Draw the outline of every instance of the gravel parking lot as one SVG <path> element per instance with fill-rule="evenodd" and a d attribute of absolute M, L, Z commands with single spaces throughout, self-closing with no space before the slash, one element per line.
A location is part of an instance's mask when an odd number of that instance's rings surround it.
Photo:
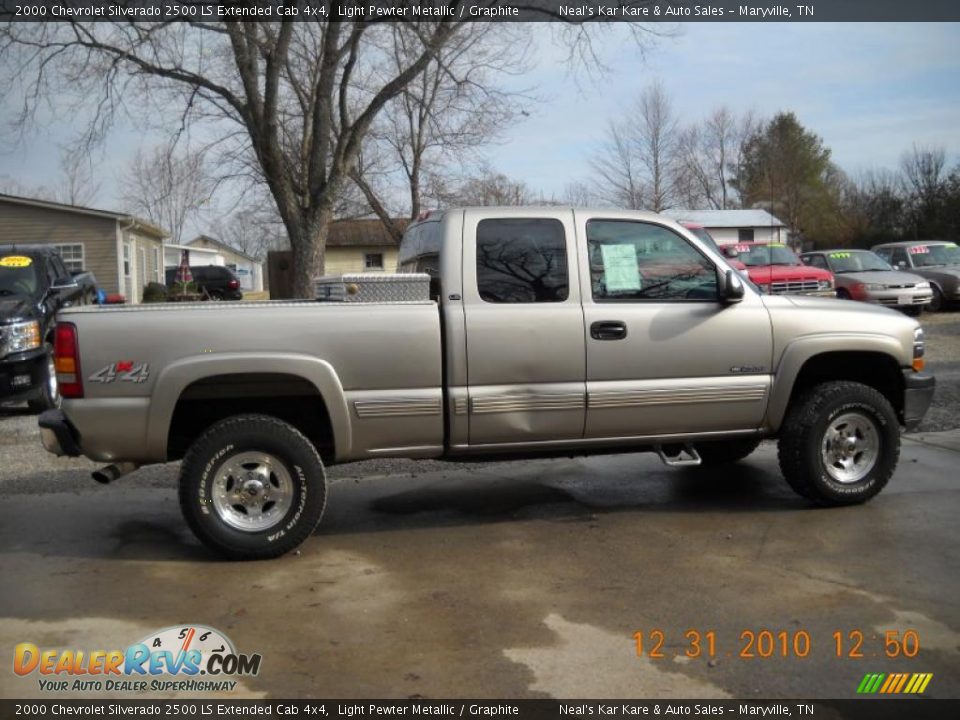
<path fill-rule="evenodd" d="M 666 469 L 650 454 L 489 464 L 377 461 L 332 468 L 329 507 L 322 528 L 296 554 L 263 563 L 223 563 L 208 555 L 187 531 L 176 504 L 176 464 L 146 467 L 106 488 L 89 479 L 92 462 L 49 456 L 38 443 L 35 417 L 16 407 L 0 410 L 0 490 L 7 518 L 0 526 L 0 574 L 5 580 L 0 598 L 0 650 L 25 641 L 57 647 L 122 647 L 162 627 L 201 622 L 225 631 L 243 651 L 264 654 L 262 675 L 244 680 L 228 697 L 727 697 L 750 698 L 852 697 L 863 672 L 933 672 L 929 697 L 960 697 L 960 625 L 956 467 L 960 459 L 960 434 L 939 432 L 960 429 L 960 313 L 926 316 L 929 367 L 938 377 L 937 397 L 920 433 L 906 437 L 895 481 L 873 502 L 854 508 L 814 510 L 788 490 L 778 472 L 773 443 L 765 443 L 747 461 L 725 471 Z M 738 657 L 743 632 L 762 629 L 808 632 L 814 641 L 810 658 L 780 657 L 761 662 Z M 921 654 L 909 662 L 882 655 L 885 632 L 916 630 L 922 639 Z M 684 631 L 715 629 L 720 649 L 714 659 L 684 657 Z M 0 697 L 52 697 L 31 680 L 0 673 Z M 665 631 L 665 660 L 636 657 L 634 632 Z M 836 657 L 831 636 L 836 631 L 864 633 L 865 659 Z"/>

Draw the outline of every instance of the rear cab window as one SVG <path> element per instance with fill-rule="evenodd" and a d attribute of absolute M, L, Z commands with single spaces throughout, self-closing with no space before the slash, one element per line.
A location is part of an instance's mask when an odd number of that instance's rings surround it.
<path fill-rule="evenodd" d="M 562 221 L 550 218 L 500 218 L 482 220 L 477 224 L 476 255 L 477 288 L 482 301 L 490 303 L 552 303 L 565 301 L 569 295 L 569 274 L 566 237 Z"/>

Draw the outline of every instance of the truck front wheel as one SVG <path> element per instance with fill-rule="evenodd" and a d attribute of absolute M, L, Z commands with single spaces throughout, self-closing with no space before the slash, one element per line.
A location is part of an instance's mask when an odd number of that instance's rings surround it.
<path fill-rule="evenodd" d="M 313 444 L 294 427 L 276 418 L 263 415 L 237 415 L 214 424 L 189 448 L 182 463 L 179 490 L 181 509 L 190 528 L 205 545 L 229 559 L 244 560 L 273 558 L 295 549 L 313 532 L 320 520 L 325 505 L 326 485 L 323 464 Z"/>
<path fill-rule="evenodd" d="M 797 400 L 790 408 L 780 431 L 778 461 L 786 480 L 797 493 L 820 505 L 835 506 L 862 503 L 877 495 L 887 484 L 897 464 L 900 446 L 899 426 L 896 415 L 889 401 L 874 388 L 855 382 L 835 381 L 817 385 Z"/>

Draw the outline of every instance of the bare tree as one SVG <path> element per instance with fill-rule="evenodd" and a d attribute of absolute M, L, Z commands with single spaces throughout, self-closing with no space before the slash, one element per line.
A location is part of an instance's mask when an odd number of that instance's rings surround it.
<path fill-rule="evenodd" d="M 692 125 L 679 133 L 677 147 L 678 153 L 680 192 L 682 201 L 688 208 L 705 206 L 714 209 L 727 209 L 739 206 L 737 194 L 730 180 L 737 176 L 745 142 L 756 131 L 756 122 L 751 112 L 739 117 L 725 107 L 720 107 L 712 112 L 702 123 Z"/>
<path fill-rule="evenodd" d="M 481 146 L 489 144 L 520 112 L 519 103 L 530 99 L 525 92 L 504 90 L 496 84 L 502 78 L 523 73 L 528 69 L 527 56 L 528 39 L 513 24 L 475 23 L 468 26 L 441 49 L 425 70 L 388 104 L 368 135 L 361 158 L 352 176 L 372 208 L 395 238 L 401 237 L 403 224 L 395 221 L 402 213 L 388 208 L 380 201 L 380 197 L 405 195 L 410 219 L 420 215 L 426 186 L 446 185 L 457 169 L 466 166 Z M 409 61 L 411 50 L 403 33 L 395 33 L 393 59 L 397 69 Z"/>
<path fill-rule="evenodd" d="M 630 209 L 642 209 L 647 206 L 646 195 L 646 186 L 642 178 L 642 171 L 631 141 L 631 128 L 628 122 L 611 122 L 607 126 L 606 138 L 597 155 L 592 159 L 591 164 L 598 179 L 598 195 L 605 201 L 615 206 Z"/>
<path fill-rule="evenodd" d="M 633 140 L 637 156 L 646 170 L 648 190 L 649 209 L 658 212 L 669 208 L 675 203 L 679 169 L 677 163 L 678 122 L 670 101 L 661 83 L 657 81 L 643 91 L 635 107 L 636 133 Z"/>
<path fill-rule="evenodd" d="M 170 147 L 158 147 L 148 154 L 138 150 L 123 178 L 123 199 L 127 211 L 145 218 L 169 232 L 174 243 L 181 244 L 185 239 L 183 235 L 189 224 L 199 219 L 200 214 L 209 203 L 216 184 L 207 171 L 202 153 L 185 151 L 178 152 Z"/>
<path fill-rule="evenodd" d="M 467 25 L 458 19 L 461 0 L 451 0 L 452 17 L 399 23 L 370 19 L 297 22 L 251 21 L 242 17 L 222 22 L 103 22 L 9 23 L 0 29 L 0 55 L 24 102 L 17 115 L 21 129 L 35 120 L 37 108 L 55 96 L 59 103 L 70 92 L 81 107 L 95 108 L 84 138 L 91 143 L 103 138 L 125 102 L 161 108 L 163 118 L 179 111 L 179 128 L 191 132 L 204 121 L 229 175 L 266 183 L 290 239 L 294 260 L 294 294 L 305 298 L 312 293 L 312 277 L 324 270 L 326 239 L 336 204 L 358 161 L 365 137 L 386 105 L 404 91 Z M 392 55 L 399 34 L 407 51 L 399 66 Z"/>
<path fill-rule="evenodd" d="M 519 206 L 537 204 L 541 202 L 540 197 L 521 181 L 515 180 L 484 165 L 479 175 L 465 179 L 452 188 L 445 186 L 438 186 L 430 189 L 429 194 L 437 200 L 438 204 L 450 206 L 456 205 L 469 206 Z"/>
<path fill-rule="evenodd" d="M 606 139 L 591 163 L 601 188 L 598 194 L 608 202 L 631 209 L 649 209 L 659 212 L 676 204 L 684 181 L 681 159 L 681 136 L 677 118 L 662 83 L 654 82 L 643 91 L 623 120 L 609 122 Z"/>
<path fill-rule="evenodd" d="M 90 155 L 86 153 L 81 153 L 65 148 L 61 150 L 60 163 L 61 176 L 55 193 L 60 201 L 68 204 L 82 206 L 91 204 L 97 196 L 101 187 L 101 183 L 95 175 Z"/>

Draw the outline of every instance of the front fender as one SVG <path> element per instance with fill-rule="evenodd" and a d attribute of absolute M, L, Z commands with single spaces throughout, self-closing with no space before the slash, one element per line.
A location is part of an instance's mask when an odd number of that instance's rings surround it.
<path fill-rule="evenodd" d="M 328 362 L 312 356 L 293 353 L 272 353 L 233 353 L 197 355 L 183 358 L 165 367 L 157 378 L 151 397 L 147 426 L 147 450 L 151 458 L 166 459 L 169 430 L 176 404 L 184 390 L 193 383 L 214 375 L 257 373 L 284 374 L 299 377 L 311 383 L 317 390 L 325 403 L 331 422 L 336 457 L 348 456 L 352 443 L 352 432 L 347 405 L 342 385 L 336 371 Z"/>
<path fill-rule="evenodd" d="M 801 337 L 789 343 L 784 349 L 776 366 L 770 401 L 764 422 L 765 429 L 774 432 L 778 431 L 786 412 L 796 380 L 805 363 L 817 355 L 833 352 L 873 352 L 888 355 L 899 367 L 903 365 L 901 358 L 903 349 L 898 339 L 889 335 L 866 333 L 825 333 Z"/>

